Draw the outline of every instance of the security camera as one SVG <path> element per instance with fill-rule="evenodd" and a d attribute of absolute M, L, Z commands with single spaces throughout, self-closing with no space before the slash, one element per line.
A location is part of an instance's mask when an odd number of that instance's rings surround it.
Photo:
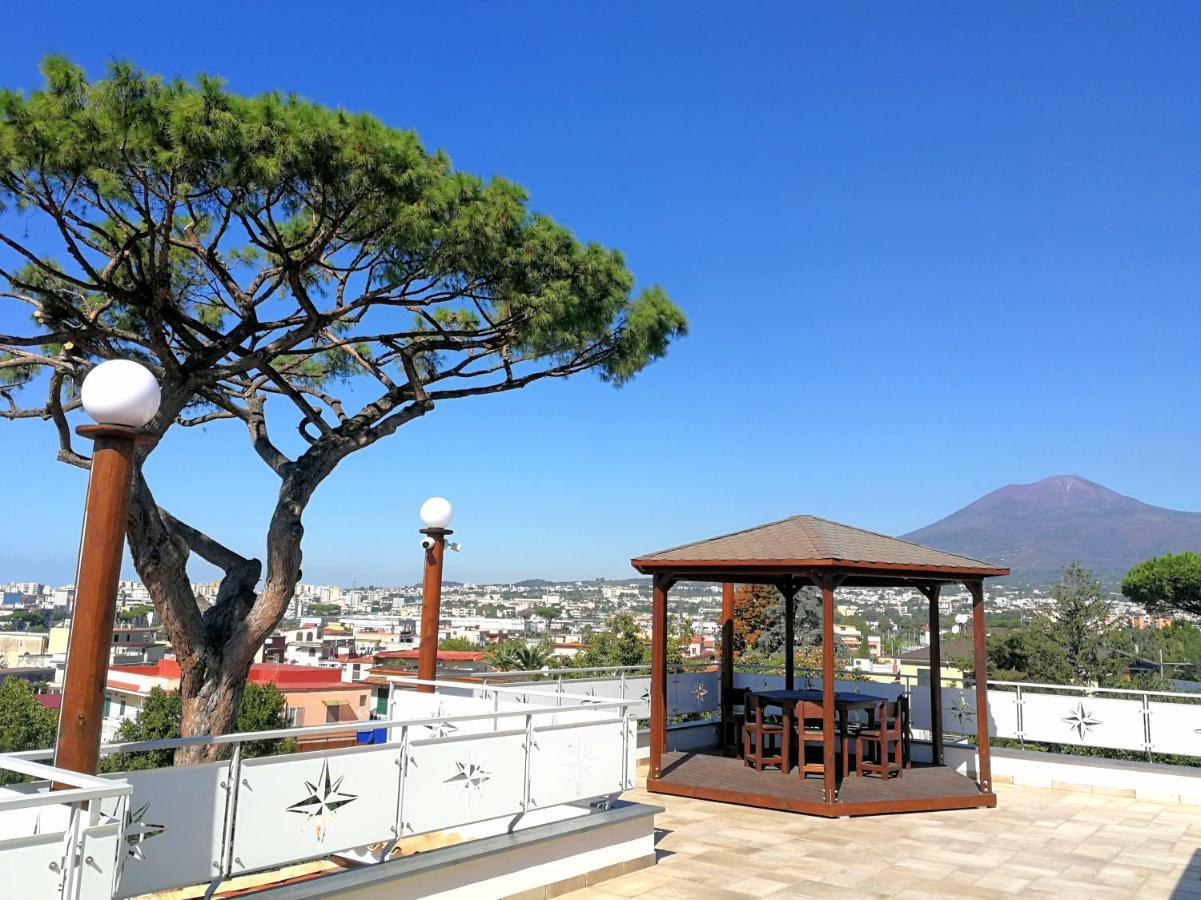
<path fill-rule="evenodd" d="M 434 538 L 430 536 L 424 536 L 421 540 L 421 546 L 423 549 L 428 551 L 434 547 L 436 542 Z"/>
<path fill-rule="evenodd" d="M 454 552 L 459 552 L 463 549 L 461 543 L 456 542 L 452 542 L 448 544 L 449 549 Z"/>

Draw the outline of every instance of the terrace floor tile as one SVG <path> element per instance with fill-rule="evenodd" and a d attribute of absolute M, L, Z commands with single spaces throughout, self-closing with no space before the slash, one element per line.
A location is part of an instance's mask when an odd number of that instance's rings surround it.
<path fill-rule="evenodd" d="M 633 790 L 625 798 L 658 805 L 667 811 L 659 817 L 661 857 L 659 864 L 568 895 L 573 898 L 651 897 L 656 898 L 825 898 L 1051 897 L 1128 898 L 1201 898 L 1201 807 L 1084 793 L 997 784 L 998 808 L 830 820 Z"/>

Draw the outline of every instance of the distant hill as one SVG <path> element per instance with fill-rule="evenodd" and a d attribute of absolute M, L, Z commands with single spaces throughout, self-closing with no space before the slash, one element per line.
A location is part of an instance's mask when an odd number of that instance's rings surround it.
<path fill-rule="evenodd" d="M 1201 549 L 1201 513 L 1178 511 L 1149 505 L 1078 476 L 1061 474 L 1029 484 L 1011 484 L 992 492 L 943 519 L 903 536 L 910 540 L 1008 566 L 1016 575 L 1029 580 L 1052 578 L 1070 561 L 1078 560 L 1104 578 L 1121 577 L 1134 563 L 1159 554 Z"/>

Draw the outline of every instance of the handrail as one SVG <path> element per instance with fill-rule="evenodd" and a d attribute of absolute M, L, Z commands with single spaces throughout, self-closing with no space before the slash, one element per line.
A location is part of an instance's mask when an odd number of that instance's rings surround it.
<path fill-rule="evenodd" d="M 0 754 L 0 769 L 72 786 L 65 789 L 27 794 L 19 793 L 14 796 L 0 799 L 0 810 L 38 806 L 80 803 L 95 799 L 117 797 L 131 794 L 133 789 L 128 782 L 103 778 L 39 763 L 15 754 Z"/>
<path fill-rule="evenodd" d="M 493 671 L 467 674 L 477 674 L 485 678 L 504 677 L 511 677 L 535 675 L 545 676 L 571 673 L 576 674 L 588 672 L 599 672 L 603 673 L 618 672 L 650 668 L 649 664 L 635 664 L 637 665 L 603 667 L 569 668 L 526 670 Z"/>
<path fill-rule="evenodd" d="M 1145 696 L 1155 696 L 1178 697 L 1201 701 L 1201 693 L 1177 692 L 1137 689 L 1111 688 L 1086 685 L 1063 685 L 1044 683 L 1007 681 L 990 679 L 985 682 L 989 685 L 1044 688 L 1092 693 L 1106 693 Z"/>
<path fill-rule="evenodd" d="M 544 706 L 530 705 L 524 708 L 504 710 L 496 709 L 478 713 L 450 714 L 440 716 L 386 720 L 360 720 L 250 732 L 242 732 L 219 735 L 204 735 L 102 745 L 100 754 L 176 749 L 182 747 L 247 743 L 326 734 L 334 734 L 373 729 L 431 725 L 557 714 L 582 710 L 624 709 L 638 704 L 638 700 L 614 699 L 599 700 L 593 697 L 563 693 L 553 695 L 557 698 L 578 701 L 578 706 Z M 465 682 L 407 679 L 398 687 L 427 686 L 463 689 Z M 52 748 L 23 752 L 12 756 L 23 760 L 39 759 L 53 754 Z M 516 694 L 529 693 L 528 689 L 489 686 L 485 689 L 498 693 Z"/>

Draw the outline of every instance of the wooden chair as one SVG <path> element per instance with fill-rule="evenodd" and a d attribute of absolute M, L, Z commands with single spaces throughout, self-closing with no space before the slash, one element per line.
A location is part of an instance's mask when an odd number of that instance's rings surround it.
<path fill-rule="evenodd" d="M 886 780 L 894 773 L 900 778 L 904 769 L 903 757 L 904 727 L 898 702 L 886 702 L 877 705 L 875 713 L 875 727 L 860 730 L 856 736 L 857 771 L 859 775 L 877 774 Z M 874 744 L 877 749 L 877 762 L 871 762 L 865 757 L 864 748 Z"/>
<path fill-rule="evenodd" d="M 721 727 L 721 745 L 726 755 L 731 756 L 741 755 L 743 744 L 743 738 L 744 726 L 747 719 L 746 711 L 747 695 L 751 692 L 746 688 L 733 688 L 729 693 L 729 713 L 722 716 Z"/>
<path fill-rule="evenodd" d="M 746 719 L 743 729 L 743 756 L 745 765 L 749 766 L 761 771 L 766 766 L 772 765 L 785 766 L 782 749 L 784 730 L 783 723 L 777 717 L 765 715 L 765 704 L 761 702 L 761 698 L 752 692 L 748 692 L 746 698 Z"/>
<path fill-rule="evenodd" d="M 814 702 L 798 702 L 795 713 L 798 744 L 798 755 L 800 778 L 804 779 L 810 774 L 824 774 L 824 745 L 823 708 L 821 704 Z M 811 744 L 817 744 L 820 762 L 810 763 L 807 758 L 807 750 Z"/>
<path fill-rule="evenodd" d="M 849 716 L 849 721 L 840 724 L 842 763 L 842 774 L 844 778 L 850 773 L 850 761 L 853 754 L 855 755 L 856 765 L 861 755 L 858 750 L 857 739 L 859 732 L 868 727 L 865 722 L 851 716 L 851 714 L 860 710 L 843 711 Z"/>

